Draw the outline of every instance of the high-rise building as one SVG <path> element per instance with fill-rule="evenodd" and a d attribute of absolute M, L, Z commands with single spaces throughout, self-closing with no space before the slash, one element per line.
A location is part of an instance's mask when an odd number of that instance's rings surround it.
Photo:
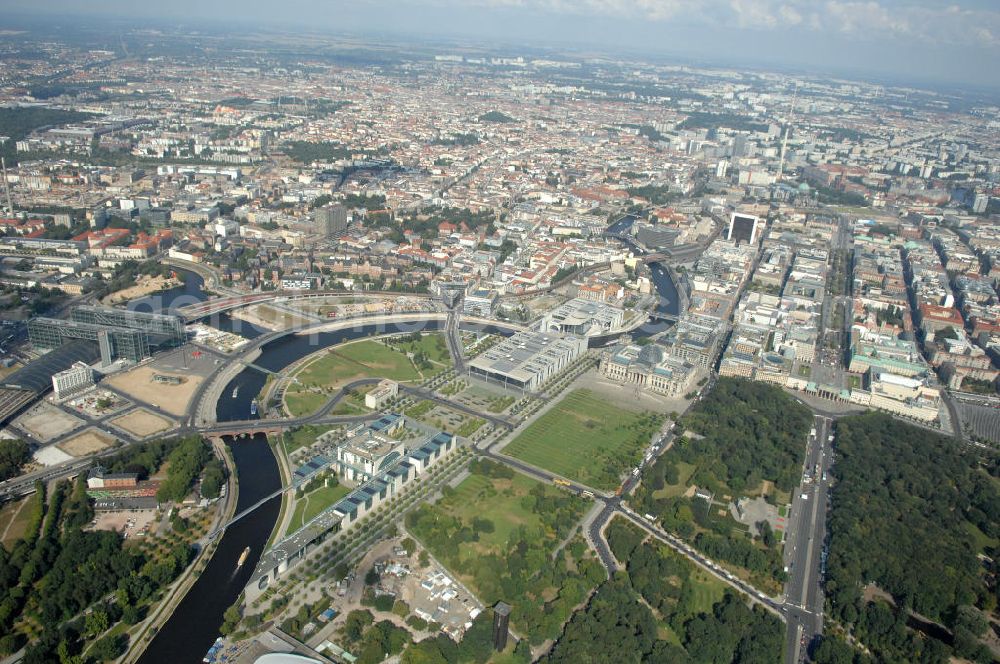
<path fill-rule="evenodd" d="M 989 195 L 985 193 L 976 193 L 972 205 L 972 213 L 979 214 L 985 213 L 988 207 L 990 199 Z"/>
<path fill-rule="evenodd" d="M 87 388 L 95 384 L 94 377 L 94 371 L 87 363 L 78 361 L 70 368 L 52 375 L 52 384 L 56 399 L 61 399 L 69 395 Z"/>
<path fill-rule="evenodd" d="M 316 209 L 315 218 L 317 232 L 328 237 L 338 235 L 344 232 L 347 228 L 347 211 L 344 206 L 339 204 Z"/>
<path fill-rule="evenodd" d="M 747 136 L 743 134 L 737 134 L 733 139 L 732 153 L 733 157 L 742 157 L 747 155 Z"/>
<path fill-rule="evenodd" d="M 512 607 L 504 602 L 498 602 L 494 608 L 493 635 L 493 644 L 494 648 L 497 652 L 501 652 L 506 649 L 509 629 L 509 618 Z"/>
<path fill-rule="evenodd" d="M 728 231 L 728 239 L 735 242 L 740 243 L 754 244 L 757 239 L 758 226 L 760 221 L 758 217 L 750 215 L 737 213 L 733 213 L 731 219 Z"/>

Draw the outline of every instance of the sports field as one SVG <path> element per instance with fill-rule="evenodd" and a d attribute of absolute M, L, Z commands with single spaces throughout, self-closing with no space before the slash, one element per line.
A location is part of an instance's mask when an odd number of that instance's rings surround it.
<path fill-rule="evenodd" d="M 348 494 L 351 490 L 343 485 L 338 484 L 330 487 L 321 487 L 303 496 L 296 499 L 296 507 L 289 528 L 289 532 L 295 532 L 313 518 Z"/>
<path fill-rule="evenodd" d="M 640 413 L 623 409 L 607 402 L 588 390 L 579 389 L 572 392 L 529 426 L 504 448 L 503 452 L 539 467 L 600 490 L 614 490 L 619 484 L 621 475 L 638 462 L 643 450 L 662 423 L 662 416 L 647 412 Z"/>

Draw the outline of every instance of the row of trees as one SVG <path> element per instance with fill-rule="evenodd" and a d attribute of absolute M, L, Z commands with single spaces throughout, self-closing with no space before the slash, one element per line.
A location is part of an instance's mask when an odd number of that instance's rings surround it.
<path fill-rule="evenodd" d="M 837 461 L 832 470 L 837 481 L 833 488 L 826 589 L 833 615 L 853 630 L 866 645 L 888 658 L 920 656 L 925 646 L 914 644 L 912 632 L 903 629 L 909 609 L 943 623 L 954 632 L 956 650 L 966 657 L 977 657 L 977 621 L 968 620 L 978 610 L 995 612 L 1000 589 L 991 563 L 986 570 L 977 558 L 979 552 L 993 559 L 1000 530 L 1000 492 L 997 488 L 998 459 L 983 459 L 979 452 L 959 445 L 952 439 L 898 421 L 884 414 L 870 413 L 837 421 Z M 896 608 L 866 603 L 863 598 L 863 588 L 868 582 L 891 594 Z"/>

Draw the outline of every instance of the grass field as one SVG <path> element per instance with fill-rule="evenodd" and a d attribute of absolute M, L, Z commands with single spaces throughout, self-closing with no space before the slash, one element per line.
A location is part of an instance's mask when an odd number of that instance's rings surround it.
<path fill-rule="evenodd" d="M 301 497 L 297 497 L 296 505 L 289 528 L 290 532 L 297 530 L 321 512 L 334 504 L 349 493 L 351 489 L 339 484 L 331 487 L 321 487 Z"/>
<path fill-rule="evenodd" d="M 328 395 L 309 391 L 292 391 L 290 388 L 286 393 L 286 406 L 292 417 L 297 417 L 313 413 L 324 405 L 328 399 Z"/>
<path fill-rule="evenodd" d="M 312 444 L 318 436 L 334 428 L 329 426 L 321 426 L 305 425 L 292 430 L 286 431 L 283 438 L 286 453 L 290 453 L 295 451 L 302 447 Z"/>
<path fill-rule="evenodd" d="M 451 359 L 443 334 L 437 333 L 428 333 L 423 335 L 419 341 L 412 341 L 408 339 L 405 341 L 394 345 L 402 350 L 412 353 L 423 351 L 427 356 L 430 361 L 444 366 L 451 364 Z"/>
<path fill-rule="evenodd" d="M 488 550 L 496 550 L 504 546 L 515 528 L 523 524 L 533 528 L 541 526 L 537 516 L 523 507 L 521 500 L 537 482 L 525 476 L 517 474 L 510 480 L 494 480 L 474 473 L 457 487 L 454 496 L 448 499 L 448 513 L 468 523 L 472 522 L 473 518 L 487 515 L 487 510 L 483 509 L 488 504 L 488 516 L 496 525 L 493 533 L 482 533 L 476 547 Z"/>
<path fill-rule="evenodd" d="M 383 378 L 404 382 L 420 380 L 423 376 L 404 353 L 370 339 L 338 347 L 305 364 L 295 375 L 296 381 L 289 386 L 285 394 L 286 404 L 292 416 L 299 416 L 311 413 L 323 405 L 333 391 L 345 384 L 361 378 Z"/>
<path fill-rule="evenodd" d="M 363 414 L 369 411 L 364 407 L 343 399 L 334 408 L 329 411 L 331 415 L 346 415 Z"/>
<path fill-rule="evenodd" d="M 28 499 L 26 498 L 19 500 L 6 502 L 0 510 L 0 534 L 2 534 L 2 544 L 8 547 L 23 536 L 27 523 L 30 510 L 21 509 Z"/>
<path fill-rule="evenodd" d="M 348 344 L 333 349 L 306 365 L 296 376 L 300 382 L 308 385 L 334 387 L 358 378 L 370 377 L 385 378 L 405 382 L 419 379 L 421 376 L 407 356 L 403 353 L 371 340 L 366 340 Z"/>
<path fill-rule="evenodd" d="M 678 472 L 678 484 L 665 484 L 664 488 L 656 491 L 652 494 L 658 499 L 674 497 L 682 495 L 687 489 L 689 485 L 688 483 L 696 468 L 694 464 L 683 462 L 677 462 L 675 465 Z"/>
<path fill-rule="evenodd" d="M 612 490 L 618 486 L 622 472 L 633 466 L 641 456 L 641 451 L 650 441 L 662 422 L 662 417 L 649 413 L 638 413 L 624 410 L 608 403 L 588 390 L 575 390 L 530 425 L 503 449 L 505 453 L 552 472 L 602 490 Z"/>
<path fill-rule="evenodd" d="M 564 622 L 585 597 L 587 590 L 606 577 L 604 569 L 581 537 L 576 538 L 554 555 L 558 544 L 571 535 L 589 503 L 567 492 L 486 461 L 482 468 L 473 468 L 472 473 L 454 489 L 446 489 L 437 504 L 420 506 L 405 518 L 410 533 L 488 606 L 503 598 L 515 607 L 511 617 L 511 624 L 535 643 L 559 637 Z"/>

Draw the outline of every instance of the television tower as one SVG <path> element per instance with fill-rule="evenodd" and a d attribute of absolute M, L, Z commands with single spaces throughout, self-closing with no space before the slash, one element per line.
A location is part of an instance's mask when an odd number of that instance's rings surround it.
<path fill-rule="evenodd" d="M 780 183 L 782 179 L 787 146 L 787 142 L 793 122 L 795 110 L 795 105 L 797 100 L 798 82 L 796 81 L 790 113 L 786 122 L 785 133 L 782 142 L 779 165 L 776 182 Z"/>
<path fill-rule="evenodd" d="M 0 168 L 2 168 L 2 174 L 8 212 L 12 217 L 15 213 L 11 197 L 5 162 L 4 158 L 0 156 Z"/>

